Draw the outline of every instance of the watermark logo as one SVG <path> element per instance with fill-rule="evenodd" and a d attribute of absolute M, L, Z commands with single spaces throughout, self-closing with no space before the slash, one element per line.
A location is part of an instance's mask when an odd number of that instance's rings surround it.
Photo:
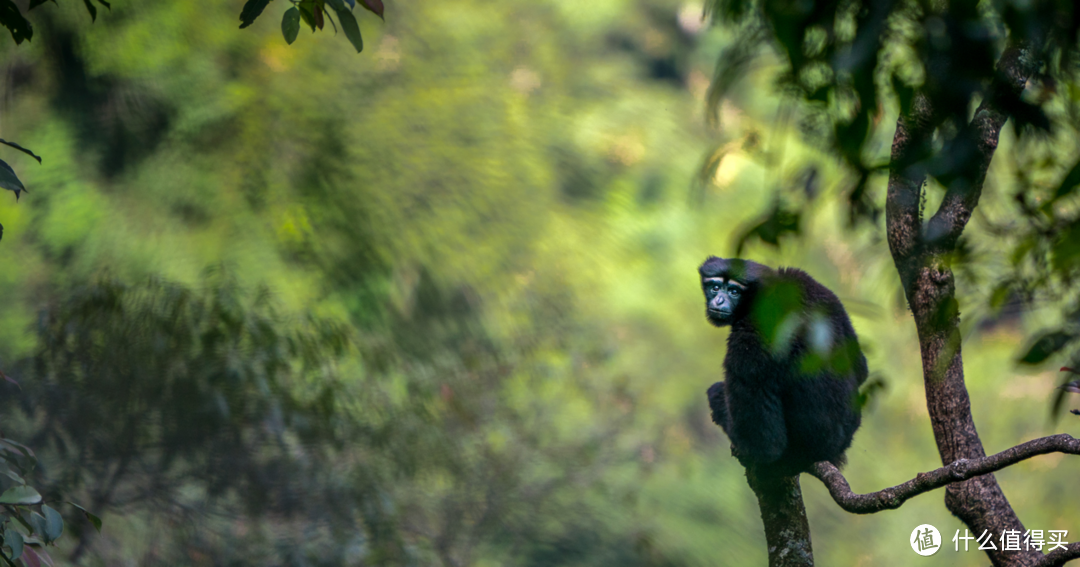
<path fill-rule="evenodd" d="M 923 524 L 916 527 L 911 533 L 910 542 L 912 549 L 918 554 L 922 556 L 929 556 L 935 554 L 941 547 L 942 539 L 939 531 L 933 525 L 927 524 Z"/>

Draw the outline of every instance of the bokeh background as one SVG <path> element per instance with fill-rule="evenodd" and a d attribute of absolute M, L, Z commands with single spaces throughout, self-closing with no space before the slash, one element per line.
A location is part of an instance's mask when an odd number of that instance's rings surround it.
<path fill-rule="evenodd" d="M 41 457 L 36 484 L 47 497 L 77 501 L 104 518 L 101 534 L 73 515 L 54 555 L 59 564 L 102 565 L 736 566 L 766 564 L 766 549 L 756 503 L 721 431 L 710 423 L 704 389 L 719 378 L 726 334 L 705 322 L 695 268 L 710 254 L 732 255 L 741 236 L 771 210 L 777 189 L 802 191 L 801 237 L 746 241 L 742 255 L 767 264 L 800 266 L 835 291 L 848 306 L 875 379 L 881 382 L 848 455 L 847 478 L 858 493 L 878 490 L 940 465 L 927 417 L 915 334 L 880 225 L 847 229 L 837 196 L 854 180 L 800 134 L 799 110 L 776 88 L 777 59 L 765 52 L 712 114 L 704 101 L 717 58 L 734 37 L 701 21 L 702 5 L 666 0 L 388 1 L 385 24 L 369 14 L 359 17 L 367 48 L 357 56 L 341 34 L 307 32 L 286 46 L 277 23 L 287 5 L 273 3 L 251 29 L 237 30 L 240 2 L 117 1 L 92 24 L 79 2 L 37 9 L 31 43 L 0 42 L 0 134 L 43 155 L 42 165 L 13 150 L 0 150 L 29 188 L 20 200 L 0 194 L 0 363 L 23 387 L 3 386 L 3 434 L 31 445 Z M 1032 369 L 1015 363 L 1031 332 L 1055 321 L 1055 311 L 1034 306 L 987 316 L 984 285 L 961 288 L 966 369 L 975 420 L 989 453 L 1050 432 L 1077 432 L 1073 415 L 1051 425 L 1049 407 L 1060 359 Z M 952 551 L 951 535 L 963 526 L 945 510 L 940 491 L 918 497 L 895 511 L 855 517 L 840 510 L 815 478 L 802 479 L 818 565 L 901 566 L 916 561 L 908 536 L 919 523 L 938 526 L 948 547 L 921 565 L 983 565 L 985 554 Z M 1075 459 L 1050 454 L 998 473 L 1006 493 L 1028 528 L 1070 530 L 1066 542 L 1080 538 Z M 1013 171 L 1011 130 L 1005 129 L 982 204 L 989 214 L 1005 211 Z M 971 229 L 973 251 L 992 259 L 1003 249 L 975 220 Z M 891 126 L 874 150 L 887 156 Z M 883 176 L 870 189 L 884 199 Z"/>

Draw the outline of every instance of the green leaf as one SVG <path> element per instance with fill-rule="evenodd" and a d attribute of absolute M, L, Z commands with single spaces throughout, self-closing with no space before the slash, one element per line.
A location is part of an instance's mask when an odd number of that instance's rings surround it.
<path fill-rule="evenodd" d="M 0 160 L 0 187 L 13 191 L 16 196 L 17 201 L 21 192 L 26 190 L 22 183 L 18 178 L 13 169 L 7 163 Z"/>
<path fill-rule="evenodd" d="M 97 8 L 93 4 L 91 0 L 84 0 L 84 3 L 92 19 L 92 23 L 96 21 Z"/>
<path fill-rule="evenodd" d="M 1053 200 L 1057 200 L 1067 196 L 1076 190 L 1079 185 L 1080 187 L 1080 161 L 1078 161 L 1068 173 L 1056 191 Z"/>
<path fill-rule="evenodd" d="M 325 0 L 327 5 L 328 4 L 336 11 L 344 10 L 345 8 L 343 0 Z"/>
<path fill-rule="evenodd" d="M 12 551 L 11 558 L 13 561 L 18 559 L 22 555 L 24 543 L 21 533 L 9 527 L 4 530 L 4 542 Z"/>
<path fill-rule="evenodd" d="M 29 459 L 33 460 L 36 464 L 36 455 L 30 448 L 22 444 L 7 438 L 0 438 L 0 445 L 4 445 L 21 453 Z"/>
<path fill-rule="evenodd" d="M 42 505 L 42 510 L 45 516 L 45 529 L 44 536 L 48 542 L 54 541 L 62 535 L 64 528 L 63 520 L 59 512 L 47 505 Z"/>
<path fill-rule="evenodd" d="M 102 523 L 101 519 L 95 515 L 91 513 L 81 506 L 72 502 L 68 501 L 68 503 L 80 510 L 87 518 L 92 524 L 95 528 L 99 534 L 101 530 Z"/>
<path fill-rule="evenodd" d="M 298 34 L 300 27 L 300 11 L 295 7 L 291 7 L 284 13 L 281 25 L 283 35 L 286 42 L 291 45 L 295 40 Z"/>
<path fill-rule="evenodd" d="M 247 0 L 241 11 L 240 18 L 241 22 L 240 29 L 250 26 L 263 11 L 271 0 Z"/>
<path fill-rule="evenodd" d="M 35 535 L 44 540 L 45 538 L 47 522 L 45 518 L 39 513 L 31 511 L 29 515 L 29 522 L 32 527 L 34 535 Z"/>
<path fill-rule="evenodd" d="M 25 485 L 26 483 L 25 479 L 17 473 L 9 468 L 7 465 L 3 465 L 3 474 L 7 476 L 16 482 L 20 485 Z"/>
<path fill-rule="evenodd" d="M 1046 333 L 1039 337 L 1024 356 L 1019 361 L 1028 364 L 1037 364 L 1042 362 L 1058 351 L 1075 338 L 1073 334 L 1058 330 Z"/>
<path fill-rule="evenodd" d="M 34 153 L 30 150 L 16 143 L 0 139 L 0 144 L 4 144 L 17 149 L 29 155 L 37 160 L 39 164 L 42 162 L 42 158 Z"/>
<path fill-rule="evenodd" d="M 29 505 L 36 504 L 41 501 L 41 496 L 33 487 L 21 485 L 12 487 L 8 489 L 0 495 L 0 504 Z"/>
<path fill-rule="evenodd" d="M 989 301 L 989 306 L 995 313 L 1003 307 L 1010 296 L 1012 289 L 1012 281 L 1006 281 L 997 285 L 992 292 Z"/>
<path fill-rule="evenodd" d="M 382 19 L 384 19 L 383 13 L 384 11 L 384 6 L 381 0 L 361 0 L 362 5 L 367 9 L 378 16 Z"/>
<path fill-rule="evenodd" d="M 32 526 L 23 518 L 21 514 L 16 514 L 11 516 L 29 532 L 32 532 Z"/>
<path fill-rule="evenodd" d="M 20 44 L 25 40 L 31 40 L 33 32 L 30 22 L 24 17 L 16 4 L 11 0 L 0 0 L 0 24 L 9 29 L 16 44 Z"/>
<path fill-rule="evenodd" d="M 311 29 L 313 33 L 316 28 L 315 20 L 312 11 L 313 3 L 305 1 L 296 6 L 300 13 L 302 19 Z"/>
<path fill-rule="evenodd" d="M 31 0 L 28 5 L 27 11 L 33 10 L 33 9 L 42 4 L 43 4 L 48 0 Z M 55 4 L 55 0 L 53 0 L 54 2 Z"/>
<path fill-rule="evenodd" d="M 359 27 L 356 20 L 351 11 L 342 9 L 338 11 L 339 20 L 343 31 L 358 53 L 362 51 L 363 47 L 363 43 Z"/>
<path fill-rule="evenodd" d="M 1054 270 L 1064 275 L 1076 269 L 1080 264 L 1080 221 L 1074 221 L 1071 225 L 1065 227 L 1052 248 L 1052 266 Z"/>
<path fill-rule="evenodd" d="M 111 11 L 111 4 L 105 0 L 99 0 L 97 1 Z"/>

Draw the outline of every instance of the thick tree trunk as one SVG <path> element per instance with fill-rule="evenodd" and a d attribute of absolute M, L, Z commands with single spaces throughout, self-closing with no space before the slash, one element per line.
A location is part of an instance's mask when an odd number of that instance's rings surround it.
<path fill-rule="evenodd" d="M 751 468 L 746 471 L 748 483 L 757 496 L 766 535 L 770 567 L 812 567 L 814 564 L 809 527 L 803 502 L 798 476 L 780 476 L 771 474 L 766 470 Z"/>
<path fill-rule="evenodd" d="M 976 149 L 976 156 L 965 166 L 965 174 L 948 188 L 940 209 L 924 225 L 920 208 L 925 173 L 918 165 L 919 156 L 925 156 L 935 125 L 933 110 L 926 98 L 917 98 L 910 111 L 899 119 L 894 139 L 886 211 L 889 244 L 917 327 L 921 351 L 926 399 L 935 438 L 943 464 L 986 456 L 974 423 L 964 379 L 954 277 L 946 257 L 952 253 L 980 197 L 983 182 L 1007 116 L 997 106 L 1002 97 L 1018 97 L 1035 66 L 1023 49 L 1015 46 L 1005 51 L 999 64 L 999 76 L 972 121 L 959 136 L 967 136 Z M 946 487 L 946 507 L 977 535 L 989 531 L 997 542 L 1006 529 L 1024 532 L 1024 527 L 1014 512 L 992 473 Z M 987 551 L 994 566 L 1030 566 L 1041 562 L 1041 554 L 1033 551 Z"/>

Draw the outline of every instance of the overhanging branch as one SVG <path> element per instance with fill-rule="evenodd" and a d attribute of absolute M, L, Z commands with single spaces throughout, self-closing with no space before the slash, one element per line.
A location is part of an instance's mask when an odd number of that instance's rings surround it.
<path fill-rule="evenodd" d="M 1059 434 L 1030 441 L 990 456 L 972 460 L 962 459 L 930 472 L 920 473 L 913 479 L 902 484 L 867 494 L 855 494 L 839 470 L 832 463 L 820 462 L 815 464 L 810 473 L 825 484 L 833 498 L 843 510 L 857 514 L 868 514 L 897 508 L 912 497 L 952 484 L 997 471 L 1032 457 L 1055 452 L 1080 455 L 1080 441 L 1067 434 Z M 1080 548 L 1075 551 L 1080 554 Z"/>
<path fill-rule="evenodd" d="M 996 75 L 985 96 L 970 122 L 958 135 L 954 143 L 954 157 L 964 164 L 950 182 L 940 207 L 927 224 L 924 237 L 928 246 L 939 252 L 949 252 L 954 248 L 979 201 L 990 162 L 998 145 L 1000 131 L 1009 117 L 1004 109 L 1009 107 L 1013 101 L 1018 101 L 1029 77 L 1037 71 L 1039 60 L 1032 54 L 1029 46 L 1013 44 L 1006 48 L 998 62 Z"/>

